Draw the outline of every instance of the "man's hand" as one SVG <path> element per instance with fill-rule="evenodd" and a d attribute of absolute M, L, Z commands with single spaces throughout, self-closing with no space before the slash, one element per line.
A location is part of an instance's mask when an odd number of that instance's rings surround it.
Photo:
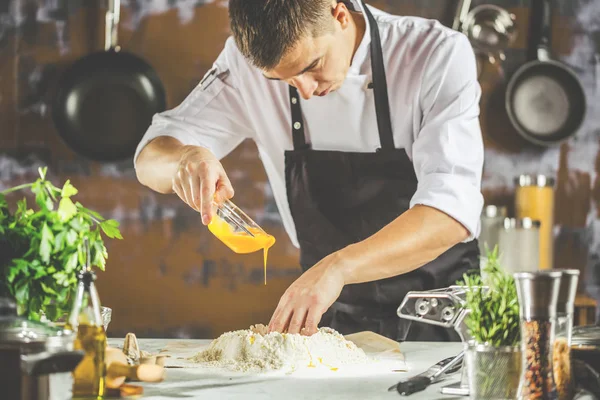
<path fill-rule="evenodd" d="M 179 140 L 168 136 L 159 136 L 148 143 L 140 153 L 137 159 L 136 172 L 139 181 L 144 185 L 160 193 L 169 194 L 174 192 L 186 203 L 191 207 L 202 214 L 202 220 L 204 224 L 209 224 L 213 213 L 212 201 L 219 203 L 233 197 L 234 192 L 231 184 L 221 164 L 211 151 L 202 147 L 182 144 Z"/>
<path fill-rule="evenodd" d="M 307 271 L 288 288 L 281 299 L 269 325 L 269 331 L 310 334 L 315 333 L 323 313 L 328 309 L 339 296 L 344 285 L 368 282 L 391 277 L 410 272 L 433 260 L 451 247 L 468 237 L 468 231 L 460 223 L 441 211 L 427 206 L 417 205 L 404 213 L 378 232 L 364 240 L 348 246 L 326 257 Z"/>
<path fill-rule="evenodd" d="M 296 333 L 311 335 L 316 333 L 318 324 L 323 314 L 339 296 L 344 285 L 345 281 L 340 265 L 345 262 L 338 251 L 325 258 L 304 273 L 289 287 L 281 298 L 269 324 L 269 331 Z"/>
<path fill-rule="evenodd" d="M 184 202 L 197 211 L 201 213 L 203 224 L 207 225 L 211 221 L 213 212 L 212 201 L 222 202 L 234 196 L 234 191 L 221 163 L 210 151 L 204 148 L 195 146 L 185 146 L 180 158 L 177 169 L 172 181 L 172 186 L 173 190 Z"/>

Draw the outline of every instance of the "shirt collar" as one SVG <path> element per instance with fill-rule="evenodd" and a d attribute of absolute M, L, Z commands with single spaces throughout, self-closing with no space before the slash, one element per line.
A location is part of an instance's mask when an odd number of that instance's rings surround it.
<path fill-rule="evenodd" d="M 356 10 L 361 12 L 363 17 L 365 21 L 365 31 L 362 39 L 352 59 L 350 68 L 348 73 L 352 75 L 359 75 L 361 70 L 362 66 L 367 59 L 369 53 L 370 41 L 371 43 L 370 28 L 368 19 L 366 16 L 363 6 L 362 1 L 353 1 Z"/>

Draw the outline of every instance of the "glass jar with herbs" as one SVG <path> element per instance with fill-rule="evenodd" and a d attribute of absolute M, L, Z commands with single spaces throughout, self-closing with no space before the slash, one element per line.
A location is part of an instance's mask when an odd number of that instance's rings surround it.
<path fill-rule="evenodd" d="M 522 368 L 518 400 L 554 400 L 558 398 L 553 369 L 553 352 L 556 318 L 556 308 L 562 272 L 545 270 L 533 272 L 520 272 L 514 274 L 519 302 L 520 312 L 522 359 Z"/>

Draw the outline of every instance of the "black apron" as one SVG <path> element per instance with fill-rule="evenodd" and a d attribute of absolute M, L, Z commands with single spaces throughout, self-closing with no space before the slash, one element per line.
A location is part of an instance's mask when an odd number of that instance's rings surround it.
<path fill-rule="evenodd" d="M 409 203 L 417 188 L 417 178 L 412 164 L 405 150 L 395 148 L 392 131 L 383 58 L 378 27 L 370 11 L 364 6 L 371 33 L 371 61 L 376 112 L 381 147 L 374 153 L 367 153 L 313 150 L 306 141 L 299 94 L 296 89 L 290 85 L 290 99 L 294 151 L 285 151 L 285 166 L 287 195 L 300 246 L 300 263 L 304 271 L 328 255 L 371 236 L 409 209 Z M 456 245 L 432 262 L 412 272 L 387 279 L 345 286 L 338 299 L 323 316 L 320 326 L 329 326 L 344 334 L 366 330 L 373 331 L 395 340 L 433 340 L 440 341 L 457 340 L 458 336 L 451 330 L 421 323 L 413 323 L 409 333 L 410 322 L 397 316 L 396 311 L 408 291 L 446 287 L 455 283 L 467 271 L 478 268 L 479 245 L 474 241 Z"/>

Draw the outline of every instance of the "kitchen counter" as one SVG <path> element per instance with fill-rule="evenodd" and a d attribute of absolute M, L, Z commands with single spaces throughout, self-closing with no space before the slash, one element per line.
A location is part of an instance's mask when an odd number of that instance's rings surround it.
<path fill-rule="evenodd" d="M 393 372 L 362 377 L 334 377 L 330 375 L 325 378 L 296 378 L 292 375 L 271 377 L 254 376 L 227 377 L 211 375 L 199 370 L 179 368 L 167 368 L 166 379 L 159 383 L 142 383 L 145 399 L 246 399 L 283 399 L 287 400 L 298 399 L 386 399 L 403 398 L 396 391 L 388 392 L 388 388 L 402 379 L 421 373 L 440 360 L 458 354 L 462 347 L 461 343 L 421 342 L 407 342 L 400 345 L 408 367 L 409 372 Z M 466 397 L 443 395 L 439 392 L 441 387 L 457 381 L 460 377 L 459 372 L 450 379 L 431 386 L 424 391 L 407 397 L 416 400 L 423 399 L 466 399 Z M 165 347 L 171 342 L 184 342 L 200 346 L 208 344 L 211 340 L 153 339 L 137 339 L 141 349 L 154 353 Z M 109 339 L 109 346 L 122 347 L 124 339 Z"/>

